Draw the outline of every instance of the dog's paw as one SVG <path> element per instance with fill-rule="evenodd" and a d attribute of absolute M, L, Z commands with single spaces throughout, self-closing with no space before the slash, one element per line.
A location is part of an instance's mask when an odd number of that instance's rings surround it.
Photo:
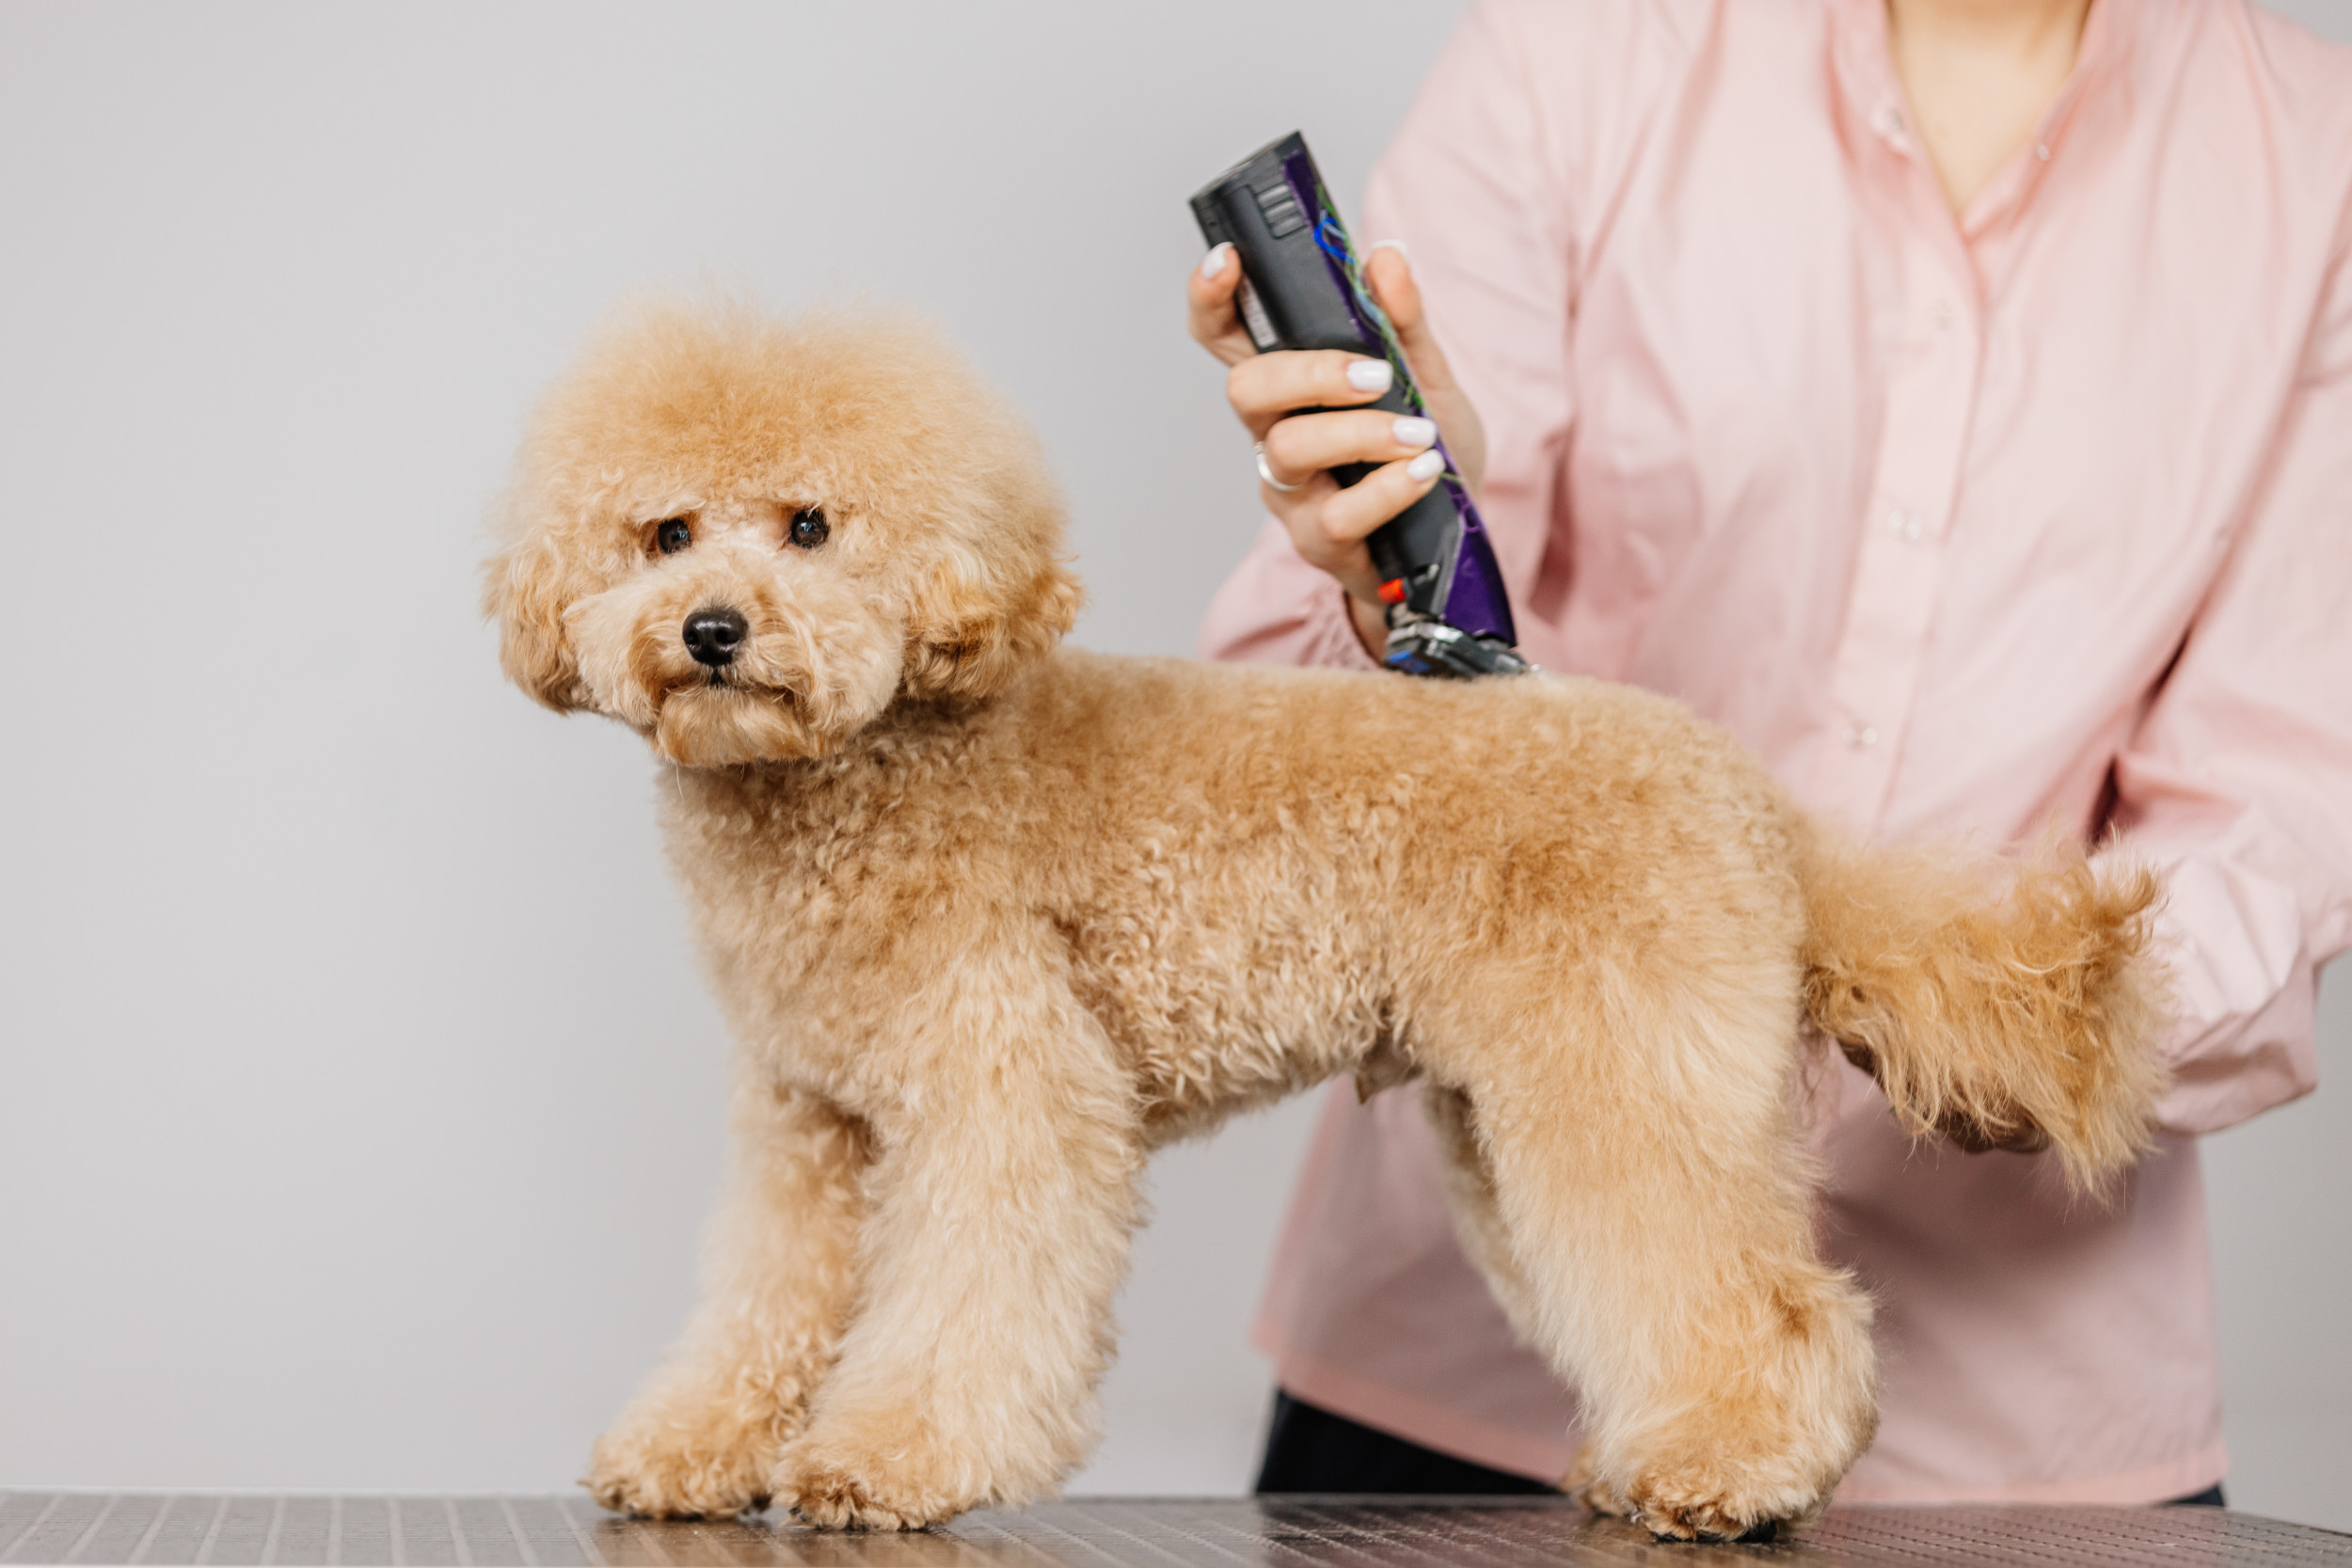
<path fill-rule="evenodd" d="M 773 1419 L 746 1414 L 736 1402 L 714 1399 L 705 1403 L 671 1399 L 644 1402 L 596 1442 L 584 1485 L 599 1504 L 615 1512 L 653 1518 L 725 1518 L 767 1507 L 771 1497 L 770 1477 L 781 1442 Z"/>
<path fill-rule="evenodd" d="M 1663 1540 L 1766 1543 L 1817 1516 L 1827 1499 L 1820 1489 L 1780 1479 L 1773 1480 L 1700 1462 L 1645 1467 L 1619 1488 L 1596 1480 L 1587 1491 L 1586 1503 L 1600 1512 L 1622 1514 Z"/>
<path fill-rule="evenodd" d="M 821 1529 L 920 1530 L 947 1520 L 982 1501 L 971 1466 L 950 1463 L 925 1435 L 911 1432 L 896 1439 L 846 1440 L 818 1433 L 787 1447 L 774 1472 L 773 1494 L 803 1521 Z"/>
<path fill-rule="evenodd" d="M 1661 1540 L 1767 1543 L 1818 1516 L 1826 1499 L 1826 1488 L 1796 1480 L 1778 1465 L 1742 1465 L 1724 1462 L 1723 1455 L 1685 1456 L 1678 1462 L 1656 1462 L 1638 1466 L 1630 1477 L 1608 1475 L 1593 1446 L 1586 1446 L 1560 1486 L 1595 1513 L 1627 1519 Z"/>
<path fill-rule="evenodd" d="M 1635 1511 L 1608 1482 L 1600 1479 L 1594 1448 L 1588 1443 L 1582 1447 L 1570 1469 L 1560 1483 L 1560 1489 L 1593 1513 L 1605 1516 L 1629 1518 Z"/>
<path fill-rule="evenodd" d="M 1638 1485 L 1620 1506 L 1597 1511 L 1622 1514 L 1661 1540 L 1758 1543 L 1777 1539 L 1783 1521 L 1772 1516 L 1757 1517 L 1721 1499 L 1708 1497 L 1677 1497 Z"/>

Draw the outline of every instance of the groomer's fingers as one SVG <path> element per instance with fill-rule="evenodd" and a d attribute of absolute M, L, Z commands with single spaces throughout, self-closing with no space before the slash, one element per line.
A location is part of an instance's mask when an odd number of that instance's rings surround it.
<path fill-rule="evenodd" d="M 1438 451 L 1428 451 L 1407 459 L 1389 463 L 1377 468 L 1354 486 L 1337 490 L 1321 510 L 1320 528 L 1327 539 L 1359 543 L 1429 491 L 1444 470 L 1444 459 Z"/>
<path fill-rule="evenodd" d="M 1291 351 L 1254 356 L 1234 363 L 1227 374 L 1228 402 L 1255 438 L 1263 439 L 1276 421 L 1297 409 L 1344 407 L 1372 402 L 1390 389 L 1394 372 L 1387 360 L 1339 351 Z"/>
<path fill-rule="evenodd" d="M 1220 360 L 1230 366 L 1258 352 L 1241 322 L 1233 299 L 1241 272 L 1232 244 L 1224 243 L 1213 247 L 1190 275 L 1187 285 L 1188 329 L 1191 335 Z"/>
<path fill-rule="evenodd" d="M 1952 1113 L 1936 1123 L 1936 1131 L 1969 1155 L 1999 1151 L 2026 1154 L 2040 1153 L 2050 1146 L 2049 1135 L 2042 1129 L 2023 1119 L 2014 1124 L 1992 1129 L 1963 1114 Z M 1841 1052 L 1855 1067 L 1876 1078 L 1878 1066 L 1876 1056 L 1866 1045 L 1840 1041 Z"/>
<path fill-rule="evenodd" d="M 1293 484 L 1316 472 L 1347 464 L 1383 464 L 1409 457 L 1431 447 L 1438 436 L 1435 421 L 1422 417 L 1391 415 L 1382 409 L 1298 414 L 1277 420 L 1263 436 L 1263 454 L 1278 480 Z"/>
<path fill-rule="evenodd" d="M 1284 492 L 1262 484 L 1262 498 L 1286 530 L 1301 558 L 1337 579 L 1353 597 L 1376 604 L 1379 579 L 1364 544 L 1365 537 L 1430 490 L 1443 470 L 1443 459 L 1435 451 L 1378 467 L 1356 485 L 1343 490 L 1327 473 L 1317 473 L 1295 492 Z"/>
<path fill-rule="evenodd" d="M 1364 277 L 1388 317 L 1423 393 L 1459 389 L 1448 363 L 1431 329 L 1405 246 L 1398 241 L 1383 241 L 1374 246 L 1364 261 Z"/>
<path fill-rule="evenodd" d="M 1376 604 L 1378 575 L 1362 537 L 1334 537 L 1327 529 L 1324 508 L 1331 497 L 1342 492 L 1328 476 L 1320 474 L 1295 493 L 1282 493 L 1262 485 L 1262 497 L 1270 513 L 1282 524 L 1300 558 L 1336 581 L 1350 599 Z"/>
<path fill-rule="evenodd" d="M 1439 452 L 1432 449 L 1375 469 L 1355 486 L 1342 490 L 1328 471 L 1318 471 L 1293 491 L 1261 484 L 1263 502 L 1283 526 L 1300 558 L 1334 579 L 1344 591 L 1357 638 L 1370 655 L 1379 657 L 1386 635 L 1386 610 L 1379 597 L 1380 578 L 1365 542 L 1368 535 L 1434 487 L 1444 467 Z M 1298 422 L 1295 418 L 1275 428 Z"/>
<path fill-rule="evenodd" d="M 2048 1148 L 2051 1140 L 2045 1131 L 2028 1123 L 1999 1129 L 1989 1129 L 1965 1117 L 1954 1117 L 1938 1124 L 1938 1131 L 1966 1153 L 1979 1154 L 1999 1151 L 2021 1154 L 2040 1153 Z"/>
<path fill-rule="evenodd" d="M 1433 331 L 1402 243 L 1384 240 L 1368 252 L 1363 267 L 1367 284 L 1390 319 L 1430 413 L 1437 419 L 1458 467 L 1474 490 L 1483 483 L 1486 454 L 1483 422 L 1455 378 Z"/>

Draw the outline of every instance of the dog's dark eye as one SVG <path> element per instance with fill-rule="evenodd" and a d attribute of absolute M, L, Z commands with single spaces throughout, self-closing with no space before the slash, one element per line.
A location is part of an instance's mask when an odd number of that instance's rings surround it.
<path fill-rule="evenodd" d="M 821 510 L 815 508 L 800 510 L 793 517 L 788 530 L 789 540 L 795 546 L 802 548 L 812 549 L 823 544 L 829 535 L 829 525 Z"/>
<path fill-rule="evenodd" d="M 663 554 L 671 554 L 687 547 L 691 542 L 691 528 L 684 517 L 666 519 L 659 525 L 655 536 L 658 549 Z"/>

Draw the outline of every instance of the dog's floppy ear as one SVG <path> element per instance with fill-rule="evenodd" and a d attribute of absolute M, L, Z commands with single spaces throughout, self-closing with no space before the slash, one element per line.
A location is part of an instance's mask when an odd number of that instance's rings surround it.
<path fill-rule="evenodd" d="M 568 640 L 562 613 L 571 597 L 561 564 L 545 536 L 533 533 L 516 539 L 491 558 L 485 568 L 484 610 L 501 627 L 501 666 L 509 678 L 541 704 L 560 713 L 588 707 L 590 700 Z"/>
<path fill-rule="evenodd" d="M 1048 653 L 1074 623 L 1084 594 L 1060 555 L 1066 522 L 1062 501 L 1037 439 L 1014 415 L 976 384 L 971 396 L 981 424 L 967 445 L 992 459 L 958 487 L 959 501 L 943 520 L 928 567 L 915 578 L 907 605 L 904 691 L 914 697 L 981 698 L 1002 689 L 1018 673 Z"/>
<path fill-rule="evenodd" d="M 917 697 L 980 698 L 1001 689 L 1021 670 L 1050 651 L 1074 622 L 1083 595 L 1081 586 L 1057 559 L 1047 556 L 1020 563 L 1030 568 L 1009 583 L 970 569 L 972 563 L 951 561 L 941 565 L 915 594 L 909 620 L 905 687 Z"/>

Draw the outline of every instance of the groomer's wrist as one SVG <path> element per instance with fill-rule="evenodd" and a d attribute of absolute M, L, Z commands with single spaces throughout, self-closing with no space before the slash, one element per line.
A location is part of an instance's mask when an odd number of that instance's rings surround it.
<path fill-rule="evenodd" d="M 1388 629 L 1385 607 L 1363 600 L 1343 589 L 1343 599 L 1358 641 L 1369 657 L 1377 664 L 1385 654 Z"/>

